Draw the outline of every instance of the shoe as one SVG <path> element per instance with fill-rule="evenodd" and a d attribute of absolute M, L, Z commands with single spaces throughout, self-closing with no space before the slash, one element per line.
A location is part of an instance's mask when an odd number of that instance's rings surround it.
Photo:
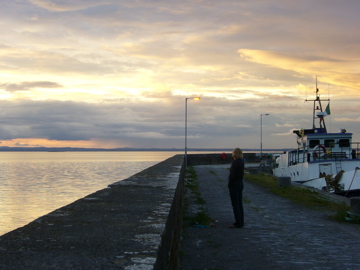
<path fill-rule="evenodd" d="M 234 224 L 229 226 L 229 228 L 241 228 L 244 226 L 239 226 L 234 223 Z"/>

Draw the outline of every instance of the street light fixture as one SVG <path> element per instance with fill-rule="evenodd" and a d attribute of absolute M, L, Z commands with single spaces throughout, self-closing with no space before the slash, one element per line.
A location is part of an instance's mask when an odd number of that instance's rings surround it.
<path fill-rule="evenodd" d="M 261 129 L 260 132 L 260 138 L 261 136 L 260 141 L 260 160 L 262 160 L 262 117 L 263 115 L 267 116 L 270 114 L 266 113 L 268 114 L 261 114 L 260 117 L 261 115 L 260 120 L 260 125 Z"/>
<path fill-rule="evenodd" d="M 187 167 L 187 100 L 189 99 L 196 100 L 200 100 L 200 97 L 194 97 L 190 98 L 185 98 L 185 155 L 184 157 L 185 171 Z"/>

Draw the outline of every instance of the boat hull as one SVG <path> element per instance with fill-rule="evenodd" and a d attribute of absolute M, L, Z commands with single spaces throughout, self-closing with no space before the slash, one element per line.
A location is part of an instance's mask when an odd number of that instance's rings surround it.
<path fill-rule="evenodd" d="M 274 175 L 278 177 L 290 177 L 292 182 L 296 182 L 309 187 L 336 193 L 340 193 L 357 190 L 360 190 L 360 166 L 360 159 L 353 159 L 355 160 L 331 161 L 332 160 L 317 162 L 308 162 L 296 164 L 289 166 L 281 166 L 281 162 L 278 167 L 274 169 Z M 337 182 L 339 189 L 333 188 L 329 183 L 330 179 L 334 181 L 337 176 Z"/>

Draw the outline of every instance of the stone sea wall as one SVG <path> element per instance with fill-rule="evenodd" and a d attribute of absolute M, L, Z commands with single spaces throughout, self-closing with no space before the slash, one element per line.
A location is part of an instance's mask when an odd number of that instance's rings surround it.
<path fill-rule="evenodd" d="M 189 166 L 202 165 L 223 164 L 229 164 L 232 162 L 233 158 L 231 153 L 225 153 L 224 157 L 221 152 L 217 154 L 192 154 L 188 155 L 188 164 Z M 244 159 L 248 162 L 260 162 L 260 156 L 255 154 L 256 153 L 244 153 Z"/>
<path fill-rule="evenodd" d="M 127 179 L 114 183 L 105 188 L 39 218 L 25 226 L 8 233 L 0 237 L 0 269 L 179 269 L 179 251 L 182 219 L 184 180 L 183 155 L 176 155 L 132 176 Z M 231 161 L 231 157 L 227 155 L 225 160 L 221 158 L 219 154 L 204 154 L 200 155 L 188 155 L 188 165 L 209 164 L 217 164 Z"/>

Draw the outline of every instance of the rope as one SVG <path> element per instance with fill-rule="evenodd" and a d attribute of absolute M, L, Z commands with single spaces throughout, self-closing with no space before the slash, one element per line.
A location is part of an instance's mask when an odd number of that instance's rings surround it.
<path fill-rule="evenodd" d="M 359 169 L 357 166 L 355 169 L 355 173 L 354 174 L 350 185 L 349 188 L 346 193 L 345 196 L 346 197 L 351 187 L 354 180 L 355 176 L 357 172 L 358 169 L 359 171 Z"/>

